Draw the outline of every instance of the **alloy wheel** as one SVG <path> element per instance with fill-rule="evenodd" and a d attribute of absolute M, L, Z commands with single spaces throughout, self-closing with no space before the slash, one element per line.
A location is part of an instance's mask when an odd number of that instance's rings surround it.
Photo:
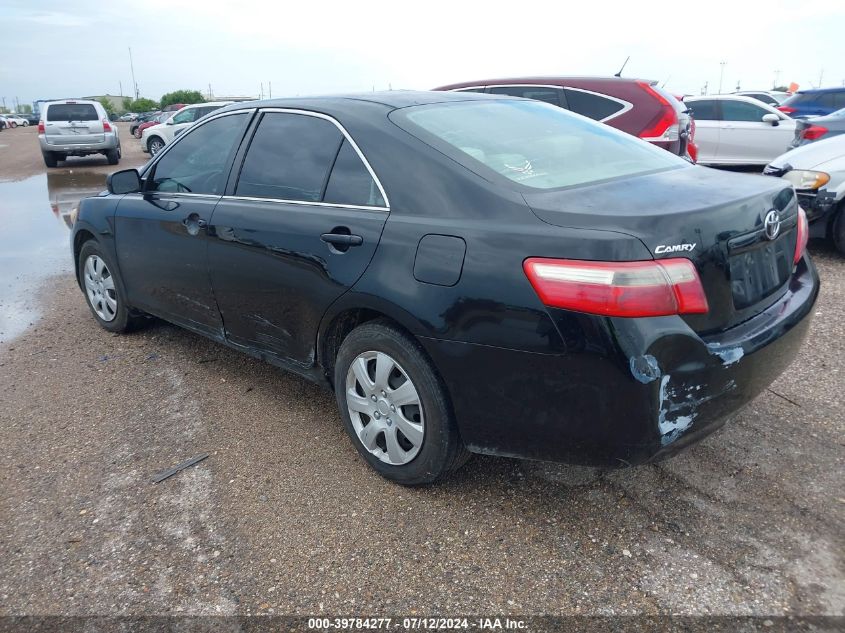
<path fill-rule="evenodd" d="M 398 466 L 406 464 L 415 458 L 422 447 L 425 430 L 423 409 L 418 391 L 404 369 L 390 356 L 382 352 L 366 351 L 356 356 L 347 373 L 346 384 L 346 401 L 351 421 L 360 442 L 368 451 L 385 463 Z"/>
<path fill-rule="evenodd" d="M 160 140 L 156 138 L 150 142 L 150 152 L 153 156 L 157 154 L 164 147 L 164 143 Z"/>
<path fill-rule="evenodd" d="M 118 301 L 113 277 L 103 259 L 96 255 L 90 255 L 86 260 L 84 267 L 84 284 L 89 302 L 95 312 L 103 321 L 110 322 L 116 317 L 118 306 Z"/>

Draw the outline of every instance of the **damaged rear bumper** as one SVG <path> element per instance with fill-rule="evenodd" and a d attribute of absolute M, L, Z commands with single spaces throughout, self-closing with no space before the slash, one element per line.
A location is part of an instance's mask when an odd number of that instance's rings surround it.
<path fill-rule="evenodd" d="M 421 341 L 439 369 L 449 389 L 462 437 L 471 451 L 487 454 L 601 466 L 626 466 L 664 459 L 711 433 L 724 424 L 730 416 L 764 390 L 793 361 L 807 333 L 819 286 L 818 276 L 808 256 L 800 261 L 785 294 L 766 310 L 747 321 L 717 335 L 701 338 L 679 317 L 636 319 L 605 318 L 554 310 L 551 315 L 568 351 L 564 354 L 543 354 L 431 339 Z"/>

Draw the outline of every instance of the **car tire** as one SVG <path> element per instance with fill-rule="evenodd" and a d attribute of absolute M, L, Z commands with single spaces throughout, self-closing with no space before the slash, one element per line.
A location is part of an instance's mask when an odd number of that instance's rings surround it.
<path fill-rule="evenodd" d="M 140 139 L 142 135 L 142 131 L 138 128 L 135 128 L 133 132 L 132 131 L 133 136 L 137 139 Z"/>
<path fill-rule="evenodd" d="M 45 164 L 48 168 L 56 168 L 58 164 L 57 155 L 53 152 L 44 152 L 43 157 Z"/>
<path fill-rule="evenodd" d="M 156 136 L 152 136 L 148 141 L 147 146 L 152 157 L 154 156 L 159 152 L 165 147 L 165 143 L 160 137 Z"/>
<path fill-rule="evenodd" d="M 120 158 L 120 151 L 118 147 L 114 149 L 109 150 L 105 153 L 109 165 L 118 165 Z"/>
<path fill-rule="evenodd" d="M 335 362 L 334 379 L 336 399 L 344 425 L 357 450 L 372 468 L 389 480 L 407 486 L 430 484 L 447 475 L 464 464 L 470 455 L 460 437 L 445 386 L 432 364 L 418 343 L 387 321 L 377 320 L 360 325 L 344 339 Z"/>
<path fill-rule="evenodd" d="M 9 121 L 9 126 L 14 129 L 15 128 L 17 127 L 17 123 L 13 121 L 11 121 L 10 123 Z"/>
<path fill-rule="evenodd" d="M 840 204 L 836 212 L 836 215 L 832 224 L 832 228 L 831 235 L 835 246 L 837 250 L 841 255 L 845 256 L 845 201 L 840 203 Z"/>
<path fill-rule="evenodd" d="M 78 280 L 88 306 L 99 325 L 108 331 L 122 333 L 134 329 L 144 321 L 128 304 L 124 287 L 114 265 L 99 243 L 92 239 L 84 243 L 80 251 L 78 262 Z"/>

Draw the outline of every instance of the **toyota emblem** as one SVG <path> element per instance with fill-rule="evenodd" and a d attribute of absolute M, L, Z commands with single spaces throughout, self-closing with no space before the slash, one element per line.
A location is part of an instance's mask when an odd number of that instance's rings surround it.
<path fill-rule="evenodd" d="M 766 237 L 770 240 L 775 240 L 779 234 L 781 226 L 781 220 L 778 211 L 773 209 L 766 214 L 764 222 L 764 229 Z"/>

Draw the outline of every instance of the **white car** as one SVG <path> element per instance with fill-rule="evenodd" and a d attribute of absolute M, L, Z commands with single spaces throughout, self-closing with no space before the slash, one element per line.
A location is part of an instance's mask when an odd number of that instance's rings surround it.
<path fill-rule="evenodd" d="M 800 206 L 805 210 L 810 224 L 810 237 L 822 237 L 832 239 L 838 251 L 845 256 L 845 135 L 839 135 L 796 148 L 783 154 L 771 162 L 764 170 L 763 174 L 782 177 L 792 183 L 797 193 Z"/>
<path fill-rule="evenodd" d="M 783 102 L 792 95 L 786 92 L 774 91 L 738 91 L 732 94 L 751 97 L 768 104 L 776 107 L 783 103 Z"/>
<path fill-rule="evenodd" d="M 185 106 L 164 122 L 144 129 L 141 138 L 142 150 L 154 156 L 179 134 L 205 115 L 233 102 L 230 101 L 218 101 Z"/>
<path fill-rule="evenodd" d="M 697 163 L 705 165 L 765 165 L 788 148 L 794 137 L 796 121 L 769 105 L 752 98 L 738 95 L 714 95 L 685 98 L 684 103 L 691 108 L 696 127 L 695 140 L 698 147 Z"/>
<path fill-rule="evenodd" d="M 3 115 L 7 122 L 7 126 L 13 128 L 20 126 L 25 127 L 29 125 L 28 120 L 19 116 L 15 114 L 5 114 Z"/>

